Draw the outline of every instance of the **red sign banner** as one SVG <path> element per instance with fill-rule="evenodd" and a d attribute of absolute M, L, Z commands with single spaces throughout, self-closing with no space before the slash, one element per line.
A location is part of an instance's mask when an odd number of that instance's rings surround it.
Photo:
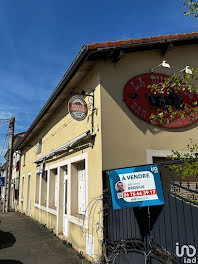
<path fill-rule="evenodd" d="M 71 104 L 70 107 L 70 111 L 75 112 L 79 112 L 86 113 L 87 111 L 87 110 L 86 106 L 82 105 Z"/>
<path fill-rule="evenodd" d="M 133 191 L 129 192 L 123 192 L 122 195 L 123 198 L 133 197 L 140 196 L 154 195 L 157 194 L 156 189 L 151 189 L 149 190 L 135 191 L 131 192 Z"/>
<path fill-rule="evenodd" d="M 124 99 L 128 107 L 135 115 L 149 123 L 152 121 L 150 117 L 152 114 L 157 115 L 157 109 L 162 109 L 166 105 L 171 104 L 175 112 L 177 110 L 179 105 L 184 104 L 188 105 L 188 109 L 193 108 L 192 103 L 194 102 L 198 102 L 198 95 L 195 93 L 191 93 L 187 90 L 176 93 L 169 95 L 156 94 L 147 86 L 163 82 L 169 76 L 164 74 L 154 73 L 149 73 L 140 75 L 134 77 L 127 82 L 124 88 Z M 172 128 L 176 128 L 183 127 L 187 126 L 195 122 L 198 118 L 198 113 L 193 113 L 193 119 L 190 115 L 190 110 L 189 112 L 189 116 L 187 111 L 186 116 L 182 118 L 178 117 L 176 120 L 172 120 L 168 123 L 165 122 L 161 124 L 156 123 L 155 125 Z"/>

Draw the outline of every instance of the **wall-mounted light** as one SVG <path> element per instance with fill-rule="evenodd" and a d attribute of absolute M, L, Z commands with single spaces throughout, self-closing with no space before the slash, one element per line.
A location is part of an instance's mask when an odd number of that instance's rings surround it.
<path fill-rule="evenodd" d="M 166 68 L 171 68 L 170 65 L 171 64 L 169 64 L 165 61 L 164 61 L 160 64 L 162 65 L 158 65 Z"/>
<path fill-rule="evenodd" d="M 192 70 L 188 68 L 190 67 L 188 66 L 186 66 L 184 70 L 186 73 L 192 74 Z"/>
<path fill-rule="evenodd" d="M 156 67 L 151 69 L 150 72 L 153 73 L 156 68 L 160 67 L 171 68 L 169 63 L 165 62 L 167 61 L 162 61 L 162 63 L 161 63 L 157 66 Z"/>

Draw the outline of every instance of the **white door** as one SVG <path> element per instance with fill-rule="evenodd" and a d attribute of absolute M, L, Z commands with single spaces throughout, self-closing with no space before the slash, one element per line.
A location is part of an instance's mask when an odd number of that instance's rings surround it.
<path fill-rule="evenodd" d="M 78 213 L 84 215 L 86 210 L 86 179 L 85 166 L 84 162 L 79 164 L 78 165 Z"/>
<path fill-rule="evenodd" d="M 63 207 L 63 235 L 67 237 L 68 237 L 68 173 L 67 166 L 65 167 L 64 176 L 64 190 Z"/>
<path fill-rule="evenodd" d="M 55 175 L 55 206 L 57 210 L 58 204 L 58 194 L 59 196 L 58 189 L 58 175 Z"/>
<path fill-rule="evenodd" d="M 30 194 L 31 190 L 31 175 L 28 175 L 28 182 L 27 197 L 27 213 L 30 217 L 31 213 L 31 201 L 30 196 L 31 198 Z"/>

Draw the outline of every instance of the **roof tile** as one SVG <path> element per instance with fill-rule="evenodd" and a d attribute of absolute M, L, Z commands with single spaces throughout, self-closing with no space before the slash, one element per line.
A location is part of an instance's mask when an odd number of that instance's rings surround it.
<path fill-rule="evenodd" d="M 162 35 L 158 36 L 151 37 L 145 38 L 134 39 L 122 40 L 114 41 L 100 42 L 96 42 L 92 44 L 88 44 L 87 47 L 90 51 L 92 49 L 103 48 L 114 47 L 118 47 L 126 45 L 140 44 L 147 43 L 152 43 L 163 40 L 180 39 L 187 39 L 192 37 L 198 37 L 198 32 L 193 32 L 193 33 L 175 34 L 171 34 L 163 36 Z"/>

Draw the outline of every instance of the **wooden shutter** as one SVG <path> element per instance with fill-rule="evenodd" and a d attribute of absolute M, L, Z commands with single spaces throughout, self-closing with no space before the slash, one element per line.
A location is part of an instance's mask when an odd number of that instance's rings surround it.
<path fill-rule="evenodd" d="M 86 176 L 85 172 L 84 163 L 83 164 L 79 164 L 78 169 L 78 213 L 84 215 L 86 210 L 86 179 L 85 175 Z"/>

